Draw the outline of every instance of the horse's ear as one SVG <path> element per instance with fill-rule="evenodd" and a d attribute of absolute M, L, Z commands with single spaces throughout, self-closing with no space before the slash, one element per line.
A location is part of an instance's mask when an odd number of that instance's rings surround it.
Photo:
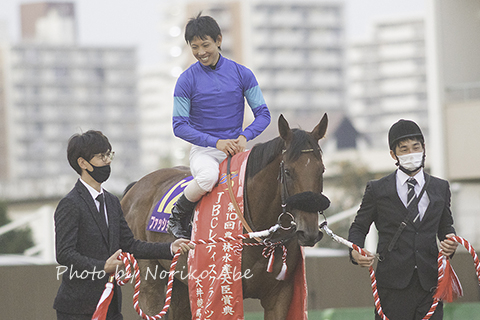
<path fill-rule="evenodd" d="M 325 135 L 327 129 L 328 123 L 328 118 L 326 113 L 325 113 L 321 120 L 313 130 L 311 133 L 317 141 L 323 138 Z"/>
<path fill-rule="evenodd" d="M 279 117 L 278 121 L 278 125 L 279 133 L 281 137 L 287 144 L 291 141 L 292 137 L 292 132 L 290 128 L 288 123 L 284 117 L 282 113 Z"/>

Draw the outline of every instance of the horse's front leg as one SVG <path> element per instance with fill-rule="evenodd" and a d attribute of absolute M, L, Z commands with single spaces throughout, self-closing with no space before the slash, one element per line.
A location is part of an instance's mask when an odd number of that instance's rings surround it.
<path fill-rule="evenodd" d="M 160 312 L 164 305 L 161 303 L 165 301 L 165 293 L 166 279 L 162 279 L 161 275 L 163 268 L 157 260 L 147 260 L 139 259 L 138 263 L 140 271 L 141 280 L 140 291 L 138 299 L 140 308 L 147 314 L 153 316 Z"/>
<path fill-rule="evenodd" d="M 293 282 L 291 278 L 286 281 L 279 281 L 269 293 L 261 298 L 261 304 L 264 309 L 264 320 L 286 320 L 288 312 L 292 298 L 293 292 Z"/>

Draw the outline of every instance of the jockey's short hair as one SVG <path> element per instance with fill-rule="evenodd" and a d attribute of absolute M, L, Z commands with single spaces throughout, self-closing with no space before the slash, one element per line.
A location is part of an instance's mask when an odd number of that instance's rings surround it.
<path fill-rule="evenodd" d="M 77 160 L 81 157 L 89 162 L 96 154 L 102 153 L 106 153 L 107 151 L 111 151 L 112 147 L 107 137 L 100 131 L 90 130 L 82 134 L 75 134 L 69 139 L 67 149 L 67 157 L 70 165 L 77 173 L 81 175 L 82 170 L 78 164 Z"/>
<path fill-rule="evenodd" d="M 203 40 L 207 40 L 207 36 L 211 37 L 213 41 L 217 41 L 219 35 L 221 37 L 221 30 L 217 22 L 210 16 L 202 16 L 201 12 L 195 17 L 190 19 L 187 24 L 185 30 L 185 40 L 189 45 L 195 37 L 197 37 Z"/>

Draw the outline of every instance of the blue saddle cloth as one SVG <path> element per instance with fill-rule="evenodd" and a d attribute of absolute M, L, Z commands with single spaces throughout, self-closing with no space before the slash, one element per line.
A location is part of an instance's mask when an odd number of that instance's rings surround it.
<path fill-rule="evenodd" d="M 193 176 L 190 176 L 183 179 L 174 185 L 157 203 L 151 215 L 149 222 L 147 226 L 147 231 L 152 231 L 156 232 L 167 233 L 167 226 L 170 215 L 173 207 L 183 192 L 186 186 L 193 180 Z"/>

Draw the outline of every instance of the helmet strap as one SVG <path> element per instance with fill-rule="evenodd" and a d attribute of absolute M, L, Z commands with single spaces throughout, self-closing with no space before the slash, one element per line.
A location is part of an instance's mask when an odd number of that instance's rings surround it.
<path fill-rule="evenodd" d="M 423 164 L 417 168 L 413 170 L 409 170 L 401 166 L 399 166 L 399 169 L 408 175 L 410 175 L 415 172 L 419 170 L 421 168 L 425 166 Z"/>

